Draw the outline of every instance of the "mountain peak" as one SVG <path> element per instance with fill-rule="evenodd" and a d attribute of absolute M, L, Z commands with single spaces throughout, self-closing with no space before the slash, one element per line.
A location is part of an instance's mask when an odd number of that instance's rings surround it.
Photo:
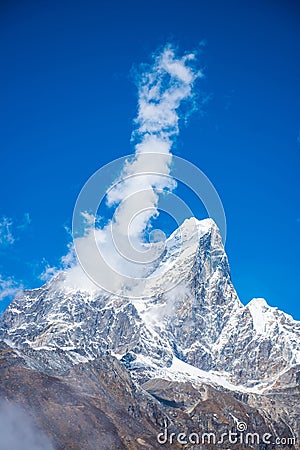
<path fill-rule="evenodd" d="M 39 289 L 22 293 L 7 309 L 2 318 L 0 329 L 2 339 L 22 350 L 35 351 L 40 365 L 47 365 L 47 369 L 60 366 L 64 369 L 79 362 L 94 359 L 108 352 L 119 357 L 136 378 L 147 379 L 158 370 L 170 366 L 174 357 L 203 371 L 226 371 L 233 384 L 241 384 L 247 389 L 277 376 L 279 372 L 299 361 L 299 345 L 300 325 L 287 315 L 269 306 L 264 299 L 253 299 L 246 307 L 241 304 L 232 283 L 227 258 L 217 226 L 212 219 L 199 220 L 193 217 L 184 221 L 166 241 L 164 253 L 152 272 L 144 278 L 138 288 L 142 295 L 134 297 L 129 289 L 121 296 L 102 291 L 95 291 L 92 295 L 79 289 L 66 289 L 67 281 L 63 275 L 57 277 Z M 43 352 L 48 352 L 46 358 Z"/>
<path fill-rule="evenodd" d="M 181 250 L 187 247 L 192 251 L 199 245 L 200 238 L 206 234 L 208 234 L 213 230 L 219 234 L 218 227 L 212 219 L 208 218 L 200 220 L 194 217 L 190 217 L 192 218 L 185 219 L 183 223 L 170 235 L 166 242 L 168 251 L 173 250 L 171 249 L 182 247 Z"/>
<path fill-rule="evenodd" d="M 204 231 L 208 231 L 212 228 L 217 226 L 212 218 L 198 219 L 195 217 L 191 217 L 186 219 L 185 219 L 178 229 L 189 229 L 196 226 L 199 229 L 206 230 Z"/>
<path fill-rule="evenodd" d="M 214 221 L 210 218 L 201 219 L 201 220 L 194 217 L 191 217 L 184 220 L 182 224 L 173 232 L 169 238 L 171 240 L 175 236 L 182 235 L 182 239 L 191 237 L 197 233 L 199 237 L 213 230 L 213 229 L 218 230 L 217 226 Z"/>

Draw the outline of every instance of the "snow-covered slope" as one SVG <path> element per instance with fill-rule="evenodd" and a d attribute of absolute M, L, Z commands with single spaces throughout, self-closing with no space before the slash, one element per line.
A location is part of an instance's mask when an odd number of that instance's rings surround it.
<path fill-rule="evenodd" d="M 218 384 L 241 391 L 265 389 L 292 366 L 300 363 L 300 324 L 284 313 L 268 306 L 264 299 L 254 299 L 246 306 L 242 305 L 231 282 L 229 265 L 217 226 L 211 219 L 200 221 L 193 218 L 184 222 L 167 240 L 165 253 L 140 287 L 142 294 L 141 299 L 131 299 L 128 295 L 118 296 L 94 290 L 90 291 L 74 290 L 68 284 L 68 273 L 62 272 L 43 287 L 19 294 L 6 311 L 1 322 L 1 338 L 14 347 L 36 355 L 40 365 L 44 364 L 48 371 L 53 367 L 66 366 L 96 358 L 108 352 L 118 357 L 138 380 L 146 380 L 155 376 L 176 377 L 196 380 L 201 378 L 214 385 Z"/>

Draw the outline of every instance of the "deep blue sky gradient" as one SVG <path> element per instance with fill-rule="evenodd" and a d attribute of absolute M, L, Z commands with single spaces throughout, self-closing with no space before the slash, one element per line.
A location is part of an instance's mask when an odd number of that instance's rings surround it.
<path fill-rule="evenodd" d="M 200 63 L 206 77 L 199 83 L 199 101 L 201 108 L 183 128 L 173 152 L 195 163 L 214 183 L 224 204 L 228 225 L 227 249 L 234 283 L 241 300 L 245 303 L 255 296 L 265 297 L 269 303 L 300 319 L 299 305 L 300 201 L 300 7 L 298 1 L 216 1 L 119 1 L 28 1 L 1 2 L 0 11 L 0 94 L 1 202 L 0 218 L 6 216 L 14 219 L 13 232 L 17 240 L 12 245 L 0 247 L 0 273 L 4 277 L 13 277 L 28 287 L 37 287 L 41 282 L 38 277 L 46 263 L 57 265 L 71 238 L 63 227 L 70 227 L 73 208 L 80 188 L 93 172 L 111 160 L 132 152 L 130 137 L 136 112 L 136 90 L 131 76 L 132 66 L 149 61 L 152 51 L 169 41 L 174 42 L 182 51 L 200 48 Z M 32 224 L 21 229 L 25 212 L 30 214 Z"/>

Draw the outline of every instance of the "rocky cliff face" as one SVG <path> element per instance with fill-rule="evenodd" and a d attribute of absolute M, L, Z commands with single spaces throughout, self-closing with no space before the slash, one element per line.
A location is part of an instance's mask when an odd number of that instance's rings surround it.
<path fill-rule="evenodd" d="M 154 437 L 154 429 L 160 431 L 165 424 L 178 431 L 181 426 L 190 433 L 197 428 L 222 431 L 240 421 L 247 422 L 248 429 L 262 433 L 270 432 L 273 436 L 299 439 L 299 408 L 300 324 L 284 313 L 268 306 L 264 299 L 254 299 L 246 306 L 241 305 L 231 281 L 229 266 L 218 229 L 211 219 L 200 221 L 190 219 L 171 235 L 166 244 L 165 252 L 141 287 L 141 298 L 133 299 L 123 292 L 123 296 L 111 295 L 98 291 L 89 292 L 69 289 L 67 281 L 67 273 L 61 273 L 41 288 L 19 294 L 3 315 L 1 322 L 1 340 L 18 354 L 22 374 L 29 371 L 42 377 L 61 377 L 68 387 L 78 384 L 87 396 L 81 374 L 86 371 L 96 393 L 99 380 L 90 377 L 90 371 L 104 374 L 103 382 L 117 364 L 118 369 L 112 385 L 124 384 L 123 377 L 128 377 L 132 386 L 124 397 L 139 402 L 136 396 L 143 396 L 148 406 L 140 410 L 140 420 L 147 421 L 146 428 L 152 436 L 150 440 L 138 431 L 134 438 L 128 428 L 124 432 L 129 439 L 134 439 L 128 447 L 122 438 L 117 448 L 143 448 L 142 444 L 136 444 L 138 438 L 152 448 L 160 448 Z M 112 403 L 107 397 L 105 414 L 110 416 L 109 407 Z M 245 448 L 272 448 L 260 443 Z M 122 427 L 122 413 L 113 425 Z M 78 448 L 70 446 L 62 447 L 59 437 L 56 442 L 57 448 Z M 105 401 L 106 392 L 104 387 L 98 397 Z M 49 425 L 48 418 L 41 426 L 46 430 Z M 293 442 L 290 448 L 299 448 Z M 194 448 L 216 448 L 203 446 Z"/>

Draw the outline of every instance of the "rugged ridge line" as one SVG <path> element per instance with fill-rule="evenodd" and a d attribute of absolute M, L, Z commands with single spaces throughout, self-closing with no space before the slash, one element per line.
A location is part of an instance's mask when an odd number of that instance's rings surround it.
<path fill-rule="evenodd" d="M 123 376 L 133 383 L 126 396 L 136 400 L 136 395 L 146 396 L 151 405 L 140 411 L 140 420 L 146 420 L 151 440 L 140 433 L 139 438 L 150 448 L 159 448 L 153 443 L 154 429 L 163 427 L 163 416 L 176 431 L 183 422 L 185 429 L 193 430 L 196 426 L 223 429 L 229 426 L 233 416 L 246 419 L 250 429 L 299 439 L 300 323 L 285 313 L 269 306 L 264 299 L 253 299 L 246 307 L 240 302 L 231 280 L 229 264 L 217 225 L 210 219 L 199 221 L 193 218 L 184 222 L 167 240 L 164 253 L 141 287 L 143 296 L 139 299 L 93 291 L 82 291 L 71 289 L 67 282 L 67 272 L 62 272 L 40 288 L 19 293 L 2 316 L 0 326 L 0 338 L 10 350 L 2 351 L 2 362 L 9 355 L 8 369 L 18 354 L 17 369 L 23 384 L 29 382 L 28 371 L 41 376 L 61 378 L 68 387 L 78 384 L 83 395 L 95 395 L 108 406 L 105 389 L 96 394 L 99 373 L 106 376 L 118 366 L 114 383 L 124 383 Z M 87 393 L 82 382 L 82 369 L 93 386 L 93 393 Z M 9 398 L 11 386 L 8 382 L 1 393 Z M 199 420 L 208 411 L 216 419 Z M 121 439 L 119 448 L 135 448 Z M 78 448 L 74 447 L 60 447 L 62 438 L 58 439 L 56 448 Z M 164 288 L 175 282 L 176 286 L 169 291 Z M 136 444 L 137 433 L 133 439 L 128 428 L 126 432 Z M 119 415 L 114 426 L 122 427 Z M 48 420 L 40 426 L 45 429 L 50 426 Z M 28 404 L 29 398 L 20 400 Z M 158 414 L 161 420 L 152 419 Z"/>

